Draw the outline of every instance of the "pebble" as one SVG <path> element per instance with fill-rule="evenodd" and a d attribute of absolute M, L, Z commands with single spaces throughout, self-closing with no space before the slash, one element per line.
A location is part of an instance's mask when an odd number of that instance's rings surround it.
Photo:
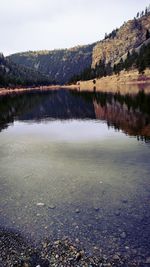
<path fill-rule="evenodd" d="M 120 211 L 116 211 L 115 214 L 116 216 L 120 216 Z"/>
<path fill-rule="evenodd" d="M 100 209 L 99 207 L 94 207 L 94 210 L 98 212 Z"/>
<path fill-rule="evenodd" d="M 76 260 L 78 261 L 83 257 L 84 253 L 84 251 L 81 251 L 77 253 L 76 256 Z"/>
<path fill-rule="evenodd" d="M 150 264 L 150 257 L 149 257 L 147 258 L 146 259 L 146 264 Z"/>
<path fill-rule="evenodd" d="M 125 232 L 122 232 L 120 235 L 121 238 L 125 239 L 127 235 L 126 234 Z"/>
<path fill-rule="evenodd" d="M 127 199 L 123 199 L 122 202 L 123 203 L 125 204 L 129 202 L 128 201 Z"/>
<path fill-rule="evenodd" d="M 113 257 L 113 260 L 117 261 L 121 259 L 120 258 L 116 253 Z"/>
<path fill-rule="evenodd" d="M 28 263 L 24 263 L 23 267 L 29 267 L 29 264 Z"/>
<path fill-rule="evenodd" d="M 45 204 L 41 202 L 37 203 L 36 205 L 40 207 L 45 206 Z"/>
<path fill-rule="evenodd" d="M 51 205 L 47 208 L 51 209 L 55 209 L 57 207 L 55 205 Z"/>
<path fill-rule="evenodd" d="M 80 210 L 78 209 L 75 210 L 76 213 L 80 213 Z"/>

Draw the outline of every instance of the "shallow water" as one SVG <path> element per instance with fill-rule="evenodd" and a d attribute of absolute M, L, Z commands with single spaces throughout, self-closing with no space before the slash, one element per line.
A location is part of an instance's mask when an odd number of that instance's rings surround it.
<path fill-rule="evenodd" d="M 17 95 L 4 97 L 0 100 L 1 120 L 0 147 L 0 168 L 1 190 L 0 194 L 1 212 L 0 222 L 1 226 L 21 232 L 23 236 L 38 244 L 45 238 L 55 239 L 67 237 L 84 247 L 90 252 L 96 246 L 107 252 L 132 250 L 136 250 L 143 255 L 148 255 L 150 247 L 148 237 L 150 233 L 150 211 L 149 207 L 150 191 L 150 154 L 149 131 L 150 127 L 148 97 L 142 95 L 134 101 L 132 97 L 125 98 L 103 94 L 81 93 L 65 91 L 51 92 Z M 145 99 L 140 102 L 140 98 Z"/>

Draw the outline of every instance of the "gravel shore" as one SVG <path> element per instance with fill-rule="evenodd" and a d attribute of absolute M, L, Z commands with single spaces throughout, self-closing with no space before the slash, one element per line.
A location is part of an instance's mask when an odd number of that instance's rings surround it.
<path fill-rule="evenodd" d="M 89 256 L 84 250 L 78 247 L 73 244 L 67 239 L 54 241 L 54 242 L 45 241 L 37 248 L 28 244 L 21 236 L 22 235 L 9 231 L 9 232 L 1 228 L 0 233 L 0 267 L 62 267 L 67 267 L 71 266 L 82 267 L 97 267 L 95 266 L 104 267 L 120 267 L 146 267 L 150 266 L 150 258 L 144 259 L 141 257 L 137 257 L 131 260 L 130 257 L 124 257 L 118 251 L 116 254 L 108 256 L 102 254 L 102 250 L 100 250 L 95 248 L 95 253 L 93 256 Z"/>

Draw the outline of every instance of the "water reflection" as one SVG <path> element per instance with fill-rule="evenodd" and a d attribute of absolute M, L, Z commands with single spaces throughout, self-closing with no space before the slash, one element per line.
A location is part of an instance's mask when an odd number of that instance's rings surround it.
<path fill-rule="evenodd" d="M 126 258 L 138 257 L 147 258 L 150 247 L 148 237 L 150 233 L 149 226 L 150 222 L 149 209 L 150 190 L 149 175 L 150 171 L 149 156 L 149 146 L 142 142 L 137 142 L 135 138 L 130 138 L 119 130 L 129 135 L 135 136 L 149 140 L 150 110 L 149 104 L 150 96 L 141 93 L 134 97 L 129 95 L 123 96 L 119 94 L 97 93 L 60 90 L 59 91 L 33 92 L 0 97 L 0 114 L 1 130 L 8 127 L 7 131 L 0 131 L 0 174 L 1 186 L 0 197 L 1 209 L 0 224 L 4 227 L 20 232 L 24 236 L 38 243 L 45 238 L 52 239 L 61 239 L 67 236 L 90 252 L 96 247 L 101 248 L 105 254 L 111 255 L 118 253 Z"/>
<path fill-rule="evenodd" d="M 28 120 L 40 121 L 44 119 L 57 119 L 61 120 L 74 119 L 93 119 L 106 121 L 109 127 L 113 127 L 117 130 L 121 130 L 125 133 L 131 136 L 137 136 L 137 139 L 141 139 L 147 141 L 150 139 L 150 95 L 145 95 L 143 91 L 135 95 L 122 95 L 118 93 L 114 94 L 109 93 L 91 92 L 83 92 L 64 90 L 56 90 L 54 91 L 47 91 L 41 92 L 38 91 L 19 94 L 8 95 L 0 97 L 0 130 L 1 130 L 9 126 L 8 125 L 16 120 L 23 121 L 30 121 Z"/>

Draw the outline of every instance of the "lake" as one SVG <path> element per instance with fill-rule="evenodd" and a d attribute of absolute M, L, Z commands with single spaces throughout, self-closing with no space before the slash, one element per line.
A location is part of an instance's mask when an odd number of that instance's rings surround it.
<path fill-rule="evenodd" d="M 150 233 L 150 95 L 145 95 L 142 91 L 135 96 L 95 92 L 81 92 L 74 90 L 70 91 L 65 89 L 52 91 L 32 91 L 27 93 L 6 95 L 0 97 L 0 173 L 1 185 L 0 200 L 1 210 L 0 223 L 2 228 L 18 231 L 25 238 L 33 242 L 37 246 L 46 238 L 53 240 L 68 238 L 79 246 L 84 247 L 89 255 L 97 248 L 102 250 L 106 255 L 118 252 L 129 257 L 143 259 L 149 257 L 150 245 L 149 239 Z"/>

